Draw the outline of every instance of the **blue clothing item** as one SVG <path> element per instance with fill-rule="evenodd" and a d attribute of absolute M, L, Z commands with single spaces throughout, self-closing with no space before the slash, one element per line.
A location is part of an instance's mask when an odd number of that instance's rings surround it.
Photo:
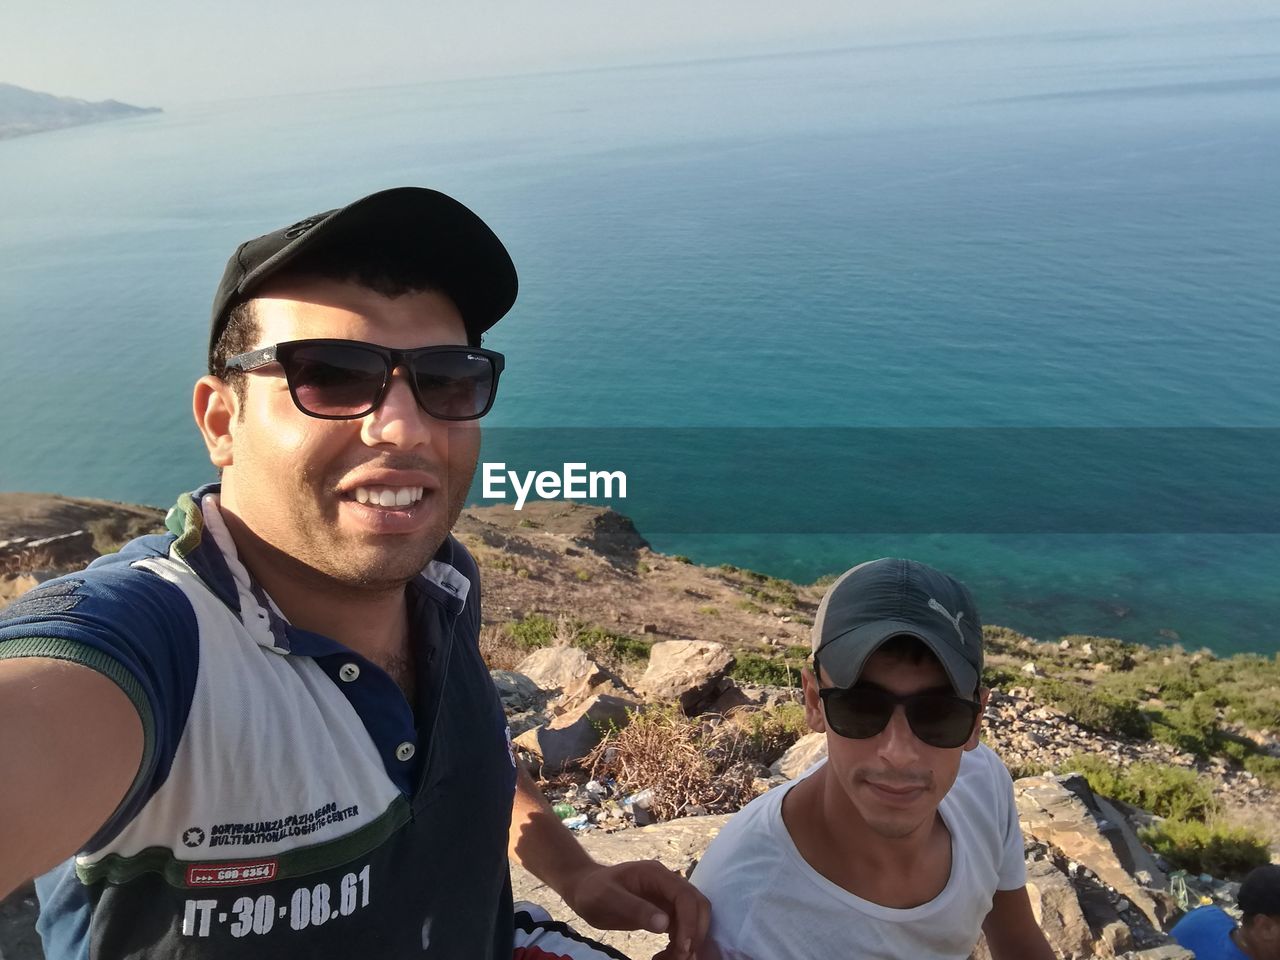
<path fill-rule="evenodd" d="M 414 706 L 379 666 L 333 640 L 292 626 L 239 561 L 212 486 L 182 497 L 166 521 L 171 534 L 143 538 L 78 572 L 44 584 L 0 611 L 0 657 L 53 657 L 80 663 L 112 679 L 130 697 L 144 725 L 144 756 L 132 787 L 117 811 L 77 855 L 37 880 L 41 934 L 50 960 L 131 960 L 243 958 L 510 958 L 513 921 L 506 845 L 516 770 L 503 709 L 479 652 L 479 575 L 473 559 L 452 536 L 406 590 L 418 683 Z"/>
<path fill-rule="evenodd" d="M 1192 910 L 1177 922 L 1170 933 L 1180 945 L 1194 953 L 1198 960 L 1249 960 L 1248 956 L 1236 946 L 1230 935 L 1237 923 L 1218 906 L 1206 905 Z"/>

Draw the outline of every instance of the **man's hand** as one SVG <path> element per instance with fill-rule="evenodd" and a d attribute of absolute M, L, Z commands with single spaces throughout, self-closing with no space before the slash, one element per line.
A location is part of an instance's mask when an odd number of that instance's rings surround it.
<path fill-rule="evenodd" d="M 669 935 L 669 946 L 654 960 L 687 960 L 695 955 L 706 936 L 710 921 L 710 905 L 706 898 L 688 881 L 656 860 L 626 862 L 610 866 L 593 863 L 571 878 L 561 893 L 567 905 L 586 922 L 599 929 L 633 930 L 640 929 Z"/>
<path fill-rule="evenodd" d="M 656 860 L 627 862 L 607 867 L 594 861 L 554 813 L 523 766 L 519 764 L 509 840 L 509 855 L 554 890 L 577 915 L 597 929 L 643 930 L 667 934 L 671 943 L 655 960 L 689 960 L 704 941 L 710 922 L 710 904 L 692 884 Z"/>

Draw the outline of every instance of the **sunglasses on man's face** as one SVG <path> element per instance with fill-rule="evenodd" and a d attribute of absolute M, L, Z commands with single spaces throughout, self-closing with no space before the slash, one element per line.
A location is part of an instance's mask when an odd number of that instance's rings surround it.
<path fill-rule="evenodd" d="M 876 736 L 886 728 L 897 706 L 902 705 L 910 728 L 915 736 L 929 746 L 940 748 L 957 748 L 967 742 L 973 731 L 975 721 L 981 708 L 978 702 L 943 693 L 922 693 L 907 695 L 897 695 L 874 686 L 855 686 L 848 688 L 823 688 L 817 691 L 823 703 L 828 726 L 839 736 L 852 739 L 866 739 Z"/>
<path fill-rule="evenodd" d="M 390 388 L 394 370 L 403 366 L 408 372 L 408 382 L 420 407 L 435 419 L 458 421 L 476 419 L 488 412 L 494 400 L 498 379 L 505 363 L 502 353 L 466 346 L 433 346 L 403 350 L 352 340 L 312 339 L 282 342 L 229 358 L 224 365 L 228 371 L 251 372 L 276 361 L 281 364 L 294 403 L 303 414 L 323 419 L 343 420 L 364 417 L 382 404 Z"/>

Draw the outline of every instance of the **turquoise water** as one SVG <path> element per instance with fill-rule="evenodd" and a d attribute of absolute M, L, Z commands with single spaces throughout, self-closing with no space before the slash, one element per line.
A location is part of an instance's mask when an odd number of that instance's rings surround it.
<path fill-rule="evenodd" d="M 1045 637 L 1084 631 L 1227 650 L 1280 650 L 1280 526 L 1260 513 L 1256 535 L 1171 520 L 1153 532 L 1097 527 L 895 529 L 845 522 L 825 536 L 781 533 L 761 516 L 810 516 L 848 494 L 840 482 L 814 484 L 812 465 L 785 439 L 788 428 L 1280 427 L 1280 163 L 1280 20 L 878 47 L 168 107 L 166 114 L 0 142 L 0 487 L 163 503 L 211 475 L 189 416 L 190 383 L 200 374 L 209 300 L 226 258 L 239 240 L 383 186 L 417 182 L 453 193 L 484 216 L 507 243 L 521 273 L 521 300 L 487 342 L 509 356 L 491 427 L 735 427 L 701 451 L 680 452 L 672 482 L 631 492 L 623 508 L 658 548 L 806 580 L 882 553 L 911 554 L 965 577 L 988 618 Z M 732 458 L 741 478 L 722 492 L 743 522 L 662 522 Z M 884 478 L 901 497 L 926 496 L 943 465 L 926 462 Z M 1195 487 L 1226 505 L 1235 464 L 1198 464 Z M 769 429 L 778 441 L 762 453 L 741 428 Z M 1018 460 L 988 457 L 991 488 Z M 1276 443 L 1268 442 L 1249 465 L 1267 476 Z"/>

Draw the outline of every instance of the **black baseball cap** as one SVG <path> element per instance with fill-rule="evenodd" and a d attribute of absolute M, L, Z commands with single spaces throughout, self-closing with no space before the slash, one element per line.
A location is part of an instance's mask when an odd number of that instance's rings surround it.
<path fill-rule="evenodd" d="M 1280 865 L 1270 864 L 1255 868 L 1243 880 L 1238 893 L 1238 905 L 1242 914 L 1257 915 L 1280 916 Z"/>
<path fill-rule="evenodd" d="M 834 582 L 821 601 L 810 636 L 813 653 L 836 687 L 851 687 L 857 680 L 868 657 L 889 638 L 904 635 L 919 639 L 938 657 L 957 695 L 967 698 L 976 695 L 983 664 L 983 641 L 980 617 L 968 588 L 950 576 L 920 562 L 895 558 L 884 558 L 857 565 Z"/>
<path fill-rule="evenodd" d="M 372 256 L 422 269 L 437 281 L 455 303 L 463 319 L 470 343 L 479 344 L 481 335 L 506 314 L 516 299 L 518 283 L 514 265 L 503 243 L 475 213 L 455 199 L 432 189 L 417 187 L 399 187 L 370 194 L 346 206 L 319 213 L 240 244 L 228 262 L 213 301 L 209 352 L 211 367 L 213 349 L 234 307 L 252 298 L 266 281 L 291 265 L 305 267 L 305 259 L 338 253 L 345 249 L 358 248 L 364 258 Z"/>

